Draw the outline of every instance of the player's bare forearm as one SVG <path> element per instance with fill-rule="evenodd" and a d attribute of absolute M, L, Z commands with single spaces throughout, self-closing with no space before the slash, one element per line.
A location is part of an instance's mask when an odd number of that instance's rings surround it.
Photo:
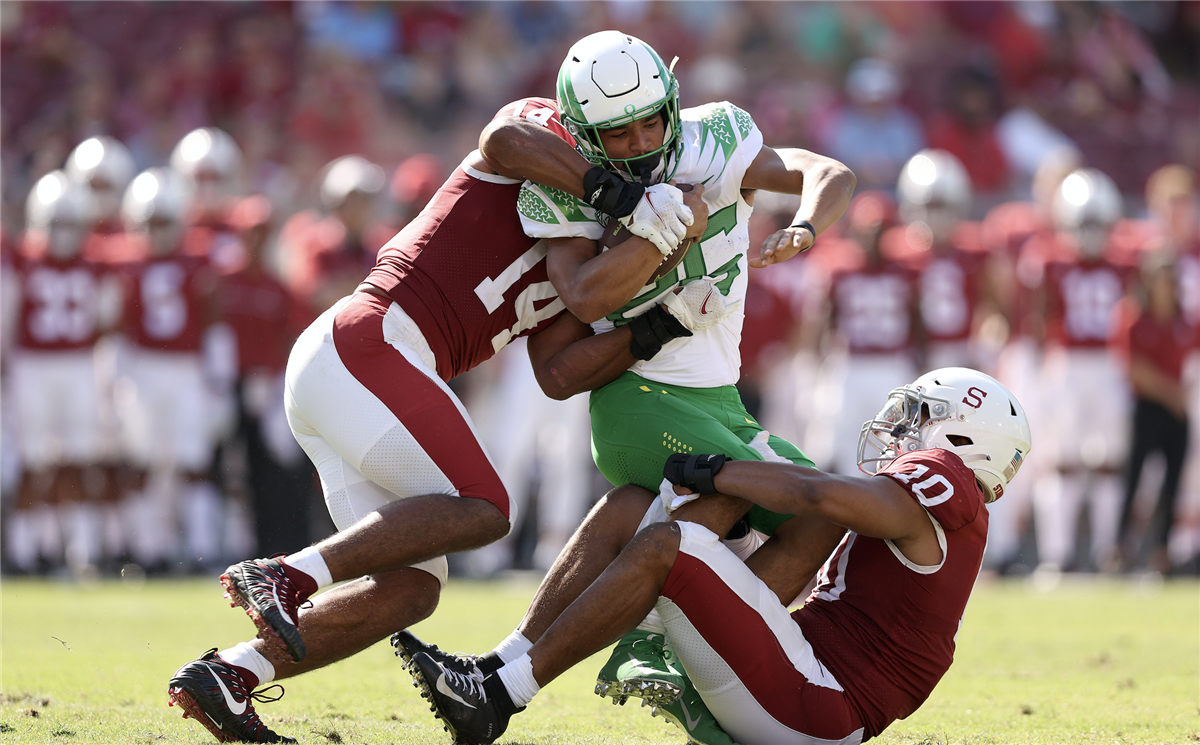
<path fill-rule="evenodd" d="M 591 323 L 617 310 L 633 298 L 646 284 L 647 279 L 663 259 L 662 253 L 647 240 L 634 236 L 624 242 L 601 253 L 597 242 L 586 238 L 551 239 L 547 260 L 548 277 L 569 311 L 584 323 Z"/>
<path fill-rule="evenodd" d="M 563 400 L 579 393 L 596 389 L 616 379 L 635 362 L 630 346 L 631 331 L 624 327 L 599 335 L 593 334 L 591 328 L 568 313 L 563 313 L 552 325 L 529 338 L 528 349 L 535 376 L 546 395 L 557 400 Z"/>
<path fill-rule="evenodd" d="M 803 222 L 810 223 L 813 229 L 790 227 L 772 234 L 762 245 L 759 258 L 751 260 L 751 266 L 758 268 L 784 260 L 811 246 L 814 238 L 839 219 L 848 207 L 856 185 L 856 177 L 850 169 L 838 161 L 799 148 L 785 148 L 775 149 L 763 147 L 741 181 L 743 189 L 756 189 L 800 195 L 801 203 L 793 220 L 793 225 Z"/>
<path fill-rule="evenodd" d="M 861 478 L 824 473 L 816 469 L 791 464 L 754 461 L 728 461 L 714 479 L 714 484 L 721 493 L 740 497 L 774 512 L 785 514 L 818 516 L 867 536 L 888 539 L 907 538 L 927 522 L 922 509 L 893 481 L 885 477 Z"/>
<path fill-rule="evenodd" d="M 497 118 L 489 123 L 480 135 L 479 150 L 485 161 L 495 172 L 508 177 L 531 181 L 558 189 L 579 198 L 584 198 L 583 183 L 584 175 L 594 166 L 581 156 L 565 141 L 549 129 L 527 119 L 516 117 Z"/>

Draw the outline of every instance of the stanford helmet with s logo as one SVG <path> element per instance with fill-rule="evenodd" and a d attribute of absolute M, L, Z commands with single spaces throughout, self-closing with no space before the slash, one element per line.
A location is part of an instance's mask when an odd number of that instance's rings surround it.
<path fill-rule="evenodd" d="M 858 464 L 863 472 L 872 473 L 880 466 L 908 452 L 930 448 L 941 448 L 956 453 L 973 472 L 984 488 L 986 501 L 991 502 L 1000 497 L 1030 451 L 1031 435 L 1028 420 L 1020 404 L 1007 388 L 990 376 L 969 368 L 943 368 L 924 374 L 911 384 L 892 390 L 886 405 L 874 419 L 864 423 L 859 439 Z"/>

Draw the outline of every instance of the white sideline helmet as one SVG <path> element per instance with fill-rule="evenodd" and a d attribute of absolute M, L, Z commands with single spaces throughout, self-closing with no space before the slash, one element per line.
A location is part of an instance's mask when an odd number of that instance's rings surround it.
<path fill-rule="evenodd" d="M 960 160 L 948 151 L 936 149 L 925 149 L 910 158 L 901 170 L 897 186 L 901 217 L 906 222 L 921 220 L 926 210 L 934 204 L 950 208 L 960 219 L 966 216 L 972 200 L 972 188 L 969 176 Z"/>
<path fill-rule="evenodd" d="M 1076 169 L 1064 179 L 1055 192 L 1051 208 L 1054 224 L 1059 230 L 1073 234 L 1082 255 L 1087 258 L 1094 258 L 1102 255 L 1105 249 L 1109 230 L 1120 219 L 1122 212 L 1122 198 L 1114 182 L 1104 173 L 1095 169 Z"/>
<path fill-rule="evenodd" d="M 149 235 L 155 255 L 163 255 L 175 252 L 183 235 L 183 222 L 187 201 L 187 190 L 181 176 L 172 169 L 159 167 L 144 171 L 135 178 L 126 190 L 122 204 L 122 213 L 128 229 Z"/>
<path fill-rule="evenodd" d="M 386 182 L 386 175 L 380 166 L 358 155 L 350 155 L 338 158 L 326 165 L 320 182 L 319 197 L 322 204 L 326 209 L 333 210 L 342 205 L 350 194 L 357 192 L 369 195 L 377 194 L 382 190 Z"/>
<path fill-rule="evenodd" d="M 931 448 L 946 449 L 960 456 L 984 488 L 986 502 L 994 501 L 1000 497 L 1030 451 L 1031 435 L 1028 420 L 1020 404 L 1008 389 L 992 377 L 970 368 L 942 368 L 923 375 L 911 384 L 892 390 L 886 405 L 874 419 L 864 423 L 859 437 L 858 463 L 861 470 L 872 474 L 882 465 L 908 452 Z"/>
<path fill-rule="evenodd" d="M 562 120 L 575 138 L 584 157 L 593 164 L 617 168 L 644 183 L 667 181 L 673 176 L 681 150 L 678 84 L 671 70 L 648 44 L 635 37 L 613 30 L 591 34 L 576 42 L 569 50 L 558 74 L 556 90 Z M 598 131 L 626 125 L 657 113 L 664 112 L 664 139 L 661 147 L 634 158 L 621 159 L 608 157 Z"/>
<path fill-rule="evenodd" d="M 47 174 L 37 181 L 26 202 L 26 229 L 45 234 L 48 253 L 55 258 L 64 259 L 78 255 L 82 248 L 86 233 L 85 224 L 90 216 L 90 200 L 86 190 L 71 181 L 62 170 L 57 170 Z"/>
<path fill-rule="evenodd" d="M 117 140 L 107 136 L 97 136 L 85 140 L 74 149 L 68 158 L 66 165 L 67 176 L 75 183 L 85 186 L 91 191 L 93 208 L 91 219 L 96 220 L 116 217 L 120 209 L 122 195 L 135 173 L 134 161 L 127 147 Z"/>
<path fill-rule="evenodd" d="M 170 158 L 170 167 L 194 183 L 206 177 L 221 182 L 228 183 L 234 178 L 241 161 L 240 150 L 231 136 L 222 130 L 210 127 L 196 129 L 184 136 L 175 147 Z"/>
<path fill-rule="evenodd" d="M 1065 230 L 1076 229 L 1088 222 L 1097 223 L 1108 228 L 1120 219 L 1122 211 L 1122 198 L 1114 182 L 1104 173 L 1096 169 L 1077 169 L 1069 174 L 1062 182 L 1056 191 L 1052 205 L 1052 213 L 1056 227 Z"/>

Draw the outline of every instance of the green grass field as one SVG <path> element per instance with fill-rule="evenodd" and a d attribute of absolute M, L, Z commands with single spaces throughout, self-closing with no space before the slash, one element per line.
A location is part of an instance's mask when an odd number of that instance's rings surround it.
<path fill-rule="evenodd" d="M 1024 582 L 978 586 L 959 635 L 957 661 L 923 708 L 907 721 L 895 723 L 876 743 L 1191 743 L 1200 741 L 1200 583 L 1181 580 L 1160 585 L 1080 580 L 1043 595 Z M 70 584 L 7 580 L 0 584 L 0 743 L 213 743 L 207 731 L 166 706 L 166 682 L 177 667 L 213 646 L 226 647 L 248 637 L 253 627 L 241 611 L 227 607 L 216 580 L 150 583 L 137 587 L 114 582 L 84 588 Z M 308 743 L 448 743 L 385 642 L 339 665 L 285 682 L 288 694 L 279 702 L 258 707 L 271 727 Z M 500 743 L 684 743 L 678 731 L 634 704 L 617 708 L 592 695 L 593 679 L 603 660 L 597 655 L 547 687 L 526 712 L 515 719 Z M 420 636 L 451 650 L 484 652 L 509 632 L 520 619 L 535 587 L 530 581 L 500 583 L 453 582 L 434 617 L 415 628 Z"/>

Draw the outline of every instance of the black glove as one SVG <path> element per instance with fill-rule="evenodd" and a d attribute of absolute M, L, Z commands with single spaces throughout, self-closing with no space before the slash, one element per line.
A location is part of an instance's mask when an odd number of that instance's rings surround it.
<path fill-rule="evenodd" d="M 664 477 L 672 484 L 684 487 L 697 494 L 709 494 L 718 492 L 713 480 L 728 459 L 724 454 L 690 455 L 676 453 L 669 457 L 664 468 Z"/>
<path fill-rule="evenodd" d="M 628 182 L 616 175 L 599 166 L 595 166 L 586 173 L 583 181 L 585 200 L 594 208 L 615 218 L 621 218 L 631 215 L 646 189 L 642 184 Z"/>
<path fill-rule="evenodd" d="M 630 351 L 636 359 L 645 361 L 654 357 L 661 349 L 664 344 L 675 338 L 688 337 L 694 335 L 678 319 L 673 316 L 661 305 L 655 305 L 644 313 L 632 319 L 628 325 L 633 334 L 630 344 Z"/>

